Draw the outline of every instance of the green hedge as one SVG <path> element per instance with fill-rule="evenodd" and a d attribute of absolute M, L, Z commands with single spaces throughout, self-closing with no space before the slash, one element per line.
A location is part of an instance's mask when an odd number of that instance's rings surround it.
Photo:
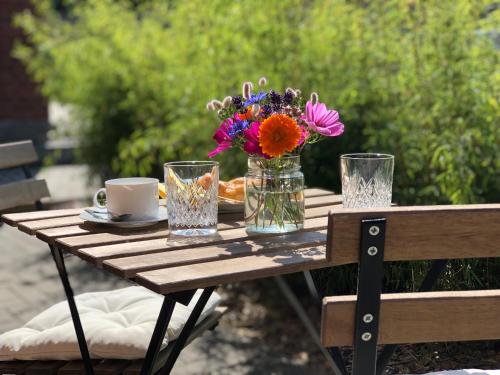
<path fill-rule="evenodd" d="M 488 0 L 426 1 L 259 0 L 249 1 L 217 0 L 163 1 L 97 0 L 69 1 L 63 17 L 52 9 L 50 0 L 39 0 L 34 14 L 28 11 L 17 16 L 16 22 L 27 34 L 27 43 L 18 45 L 14 52 L 26 65 L 48 98 L 74 105 L 85 125 L 80 134 L 82 160 L 90 164 L 94 173 L 104 178 L 119 175 L 162 175 L 162 162 L 178 159 L 202 159 L 213 146 L 211 135 L 218 125 L 214 115 L 205 111 L 205 104 L 211 98 L 239 92 L 240 82 L 266 76 L 273 87 L 281 90 L 288 86 L 301 88 L 303 92 L 317 91 L 322 101 L 339 110 L 346 129 L 344 136 L 326 141 L 304 151 L 303 166 L 308 184 L 339 190 L 338 156 L 343 152 L 372 151 L 394 153 L 396 157 L 394 200 L 400 204 L 493 202 L 500 200 L 500 158 L 499 55 L 490 36 L 500 21 L 500 11 L 487 11 Z M 245 158 L 241 153 L 231 152 L 221 158 L 223 175 L 228 178 L 245 173 Z M 464 270 L 471 263 L 460 263 Z"/>

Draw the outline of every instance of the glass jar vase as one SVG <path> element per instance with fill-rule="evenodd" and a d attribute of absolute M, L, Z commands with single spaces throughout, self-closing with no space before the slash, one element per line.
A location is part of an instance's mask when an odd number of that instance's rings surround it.
<path fill-rule="evenodd" d="M 286 156 L 278 158 L 268 159 L 258 157 L 248 157 L 248 171 L 245 177 L 245 221 L 247 233 L 284 233 L 296 231 L 302 229 L 304 225 L 305 210 L 304 205 L 304 176 L 300 169 L 300 156 Z"/>

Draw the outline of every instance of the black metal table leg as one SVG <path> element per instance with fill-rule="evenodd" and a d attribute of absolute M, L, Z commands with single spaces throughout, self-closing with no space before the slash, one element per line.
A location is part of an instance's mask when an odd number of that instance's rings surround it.
<path fill-rule="evenodd" d="M 155 364 L 164 338 L 175 306 L 176 302 L 167 295 L 164 299 L 153 333 L 143 364 L 140 375 L 151 375 Z"/>
<path fill-rule="evenodd" d="M 347 373 L 343 371 L 344 366 L 343 362 L 337 362 L 339 357 L 337 356 L 331 356 L 328 350 L 321 345 L 317 329 L 310 319 L 307 313 L 285 280 L 282 276 L 276 276 L 274 279 L 280 290 L 294 310 L 298 316 L 311 337 L 321 352 L 336 375 L 344 375 Z"/>
<path fill-rule="evenodd" d="M 167 359 L 164 365 L 159 372 L 162 375 L 169 375 L 179 355 L 197 322 L 203 310 L 207 303 L 215 288 L 216 287 L 210 287 L 205 289 L 204 289 L 195 306 L 184 326 L 178 338 L 174 341 L 174 345 L 172 350 Z"/>
<path fill-rule="evenodd" d="M 80 350 L 85 369 L 86 374 L 90 375 L 94 374 L 92 365 L 85 337 L 77 307 L 74 299 L 74 295 L 67 274 L 62 251 L 55 246 L 49 245 L 54 261 L 58 270 L 59 275 L 64 288 L 64 289 L 69 306 L 73 322 Z"/>

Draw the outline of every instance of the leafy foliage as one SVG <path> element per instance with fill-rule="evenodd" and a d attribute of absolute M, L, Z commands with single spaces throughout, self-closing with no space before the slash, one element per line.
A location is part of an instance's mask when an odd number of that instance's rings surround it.
<path fill-rule="evenodd" d="M 204 158 L 210 147 L 211 135 L 218 121 L 205 112 L 205 102 L 214 95 L 221 96 L 238 86 L 239 82 L 264 75 L 281 90 L 288 86 L 319 92 L 323 101 L 339 110 L 348 128 L 344 139 L 329 140 L 318 149 L 305 153 L 304 168 L 310 184 L 338 188 L 337 156 L 344 151 L 374 150 L 395 153 L 396 159 L 395 197 L 399 203 L 469 202 L 498 200 L 500 190 L 498 146 L 500 137 L 498 94 L 499 90 L 498 55 L 488 34 L 498 20 L 498 11 L 484 15 L 486 0 L 438 1 L 407 1 L 365 2 L 336 0 L 310 1 L 305 0 L 238 2 L 226 0 L 181 2 L 112 0 L 73 1 L 67 4 L 64 18 L 52 9 L 49 1 L 37 2 L 37 16 L 27 12 L 17 17 L 17 22 L 28 35 L 30 44 L 19 45 L 15 53 L 23 60 L 48 97 L 77 106 L 86 124 L 81 135 L 83 158 L 100 175 L 160 174 L 162 161 L 175 159 Z M 223 164 L 226 174 L 242 174 L 243 159 L 236 156 L 236 163 Z M 222 160 L 235 160 L 234 153 Z"/>
<path fill-rule="evenodd" d="M 338 156 L 344 152 L 372 151 L 392 153 L 396 156 L 394 200 L 401 204 L 494 202 L 500 199 L 500 156 L 499 55 L 490 36 L 499 22 L 499 10 L 487 12 L 487 0 L 426 1 L 412 0 L 365 1 L 355 0 L 263 0 L 245 1 L 217 0 L 163 1 L 97 0 L 67 1 L 64 17 L 52 9 L 49 0 L 36 1 L 36 13 L 26 11 L 15 19 L 27 35 L 28 43 L 18 45 L 14 54 L 23 61 L 49 98 L 76 106 L 86 125 L 80 135 L 83 160 L 91 165 L 94 172 L 105 178 L 114 175 L 160 175 L 163 162 L 176 159 L 202 159 L 213 146 L 211 136 L 219 121 L 205 110 L 205 103 L 215 96 L 221 98 L 245 80 L 256 80 L 264 74 L 280 92 L 288 86 L 319 92 L 321 101 L 338 110 L 347 129 L 343 137 L 325 141 L 303 152 L 303 167 L 308 184 L 339 190 Z M 244 173 L 244 155 L 230 152 L 221 157 L 223 175 L 232 177 Z M 423 271 L 422 267 L 409 267 L 403 280 L 415 280 Z M 462 262 L 458 266 L 466 270 L 472 264 Z"/>

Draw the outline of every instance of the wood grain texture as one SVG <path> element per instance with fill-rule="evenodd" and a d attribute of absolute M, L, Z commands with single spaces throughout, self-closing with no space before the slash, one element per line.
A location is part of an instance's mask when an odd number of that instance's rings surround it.
<path fill-rule="evenodd" d="M 38 161 L 38 156 L 31 140 L 22 141 L 9 143 L 0 144 L 0 169 L 15 167 L 30 164 Z"/>
<path fill-rule="evenodd" d="M 159 223 L 158 226 L 150 227 L 131 231 L 124 229 L 107 229 L 97 232 L 82 233 L 78 231 L 77 235 L 71 236 L 64 236 L 55 240 L 56 244 L 63 249 L 72 252 L 76 254 L 79 249 L 87 247 L 99 247 L 104 246 L 108 247 L 113 244 L 126 243 L 122 248 L 126 248 L 131 247 L 130 253 L 133 255 L 145 253 L 147 248 L 148 244 L 138 245 L 143 247 L 139 253 L 135 253 L 132 242 L 149 240 L 154 239 L 160 239 L 156 242 L 153 241 L 151 250 L 156 249 L 163 244 L 169 233 L 167 223 Z M 332 208 L 338 205 L 336 196 L 321 197 L 326 198 L 324 206 L 310 208 L 306 208 L 305 214 L 307 218 L 325 217 Z M 219 234 L 223 231 L 234 229 L 242 229 L 238 232 L 243 235 L 244 221 L 236 222 L 223 222 L 218 224 Z M 37 236 L 43 240 L 47 240 L 47 230 L 41 237 L 40 232 L 36 232 Z M 110 251 L 117 251 L 114 246 Z M 51 233 L 57 235 L 57 230 Z M 105 253 L 109 250 L 101 250 Z"/>
<path fill-rule="evenodd" d="M 34 363 L 31 361 L 6 361 L 4 362 L 0 362 L 0 374 L 12 374 L 21 375 L 25 374 L 25 370 L 31 365 Z"/>
<path fill-rule="evenodd" d="M 329 190 L 318 188 L 308 188 L 304 190 L 304 194 L 306 198 L 320 196 L 336 194 L 334 192 Z"/>
<path fill-rule="evenodd" d="M 86 206 L 82 208 L 38 211 L 19 213 L 7 214 L 2 216 L 2 220 L 6 223 L 12 226 L 16 226 L 20 222 L 35 220 L 49 219 L 66 216 L 78 216 Z M 304 194 L 306 198 L 321 197 L 321 196 L 332 195 L 333 193 L 327 190 L 314 188 L 312 189 L 306 189 Z M 239 221 L 242 219 L 234 219 L 232 216 L 236 216 L 233 212 L 228 214 L 220 214 L 221 221 L 227 222 L 234 221 Z M 335 202 L 339 201 L 338 196 L 336 198 L 332 198 Z M 240 218 L 243 216 L 239 213 Z"/>
<path fill-rule="evenodd" d="M 13 226 L 17 226 L 21 222 L 29 221 L 34 220 L 39 220 L 55 218 L 67 216 L 74 216 L 80 214 L 84 208 L 76 208 L 72 209 L 49 210 L 28 212 L 16 213 L 2 215 L 2 220 L 7 224 Z"/>
<path fill-rule="evenodd" d="M 58 375 L 84 375 L 85 371 L 83 361 L 69 361 L 63 366 L 58 370 Z"/>
<path fill-rule="evenodd" d="M 4 210 L 6 209 L 24 205 L 31 204 L 42 198 L 50 196 L 45 180 L 26 179 L 26 180 L 0 185 L 0 210 Z"/>
<path fill-rule="evenodd" d="M 61 227 L 38 230 L 35 233 L 36 237 L 45 242 L 49 244 L 54 244 L 56 239 L 65 237 L 74 236 L 93 233 L 97 233 L 103 230 L 99 228 L 86 223 L 82 225 L 76 226 Z"/>
<path fill-rule="evenodd" d="M 113 245 L 75 249 L 73 253 L 100 266 L 103 261 L 107 259 L 129 256 L 155 253 L 174 250 L 202 247 L 209 245 L 225 244 L 249 240 L 259 238 L 282 237 L 277 234 L 262 234 L 256 233 L 248 234 L 243 226 L 241 228 L 225 230 L 220 231 L 214 236 L 198 238 L 169 238 L 163 238 L 154 240 L 123 243 Z M 327 217 L 307 219 L 305 223 L 303 231 L 312 231 L 326 229 L 327 223 Z"/>
<path fill-rule="evenodd" d="M 381 303 L 378 344 L 416 343 L 449 341 L 460 341 L 500 339 L 500 290 L 482 291 L 441 292 L 384 294 L 381 298 Z M 324 297 L 323 304 L 321 331 L 321 342 L 323 346 L 352 346 L 354 333 L 354 323 L 356 296 Z"/>
<path fill-rule="evenodd" d="M 25 374 L 28 375 L 55 375 L 58 371 L 65 363 L 64 361 L 36 361 L 30 366 L 26 369 Z"/>
<path fill-rule="evenodd" d="M 289 249 L 248 256 L 205 263 L 199 263 L 138 273 L 135 281 L 140 284 L 158 293 L 165 294 L 195 288 L 203 288 L 220 284 L 237 282 L 320 268 L 330 266 L 326 260 L 326 250 L 324 245 L 315 247 L 300 249 Z"/>
<path fill-rule="evenodd" d="M 33 235 L 39 230 L 57 227 L 62 227 L 75 225 L 79 225 L 85 222 L 77 216 L 67 216 L 65 217 L 61 217 L 28 221 L 24 222 L 20 222 L 18 225 L 18 229 L 28 234 Z"/>
<path fill-rule="evenodd" d="M 126 360 L 116 359 L 105 359 L 98 364 L 99 365 L 94 366 L 93 370 L 95 375 L 115 375 L 120 374 L 130 365 L 130 361 Z"/>
<path fill-rule="evenodd" d="M 105 260 L 102 267 L 124 278 L 134 278 L 137 273 L 157 269 L 197 263 L 204 263 L 218 260 L 241 257 L 279 250 L 293 249 L 297 249 L 324 245 L 326 238 L 326 230 L 321 231 L 303 232 L 279 236 L 259 238 L 252 240 L 215 245 L 211 246 L 197 247 L 129 257 Z"/>
<path fill-rule="evenodd" d="M 488 204 L 486 205 L 428 206 L 408 207 L 396 207 L 381 209 L 346 209 L 338 207 L 332 210 L 329 216 L 329 234 L 327 242 L 327 257 L 336 265 L 354 263 L 358 261 L 360 233 L 360 223 L 362 219 L 367 218 L 386 217 L 387 221 L 384 261 L 411 260 L 451 259 L 490 257 L 500 257 L 500 204 Z"/>

